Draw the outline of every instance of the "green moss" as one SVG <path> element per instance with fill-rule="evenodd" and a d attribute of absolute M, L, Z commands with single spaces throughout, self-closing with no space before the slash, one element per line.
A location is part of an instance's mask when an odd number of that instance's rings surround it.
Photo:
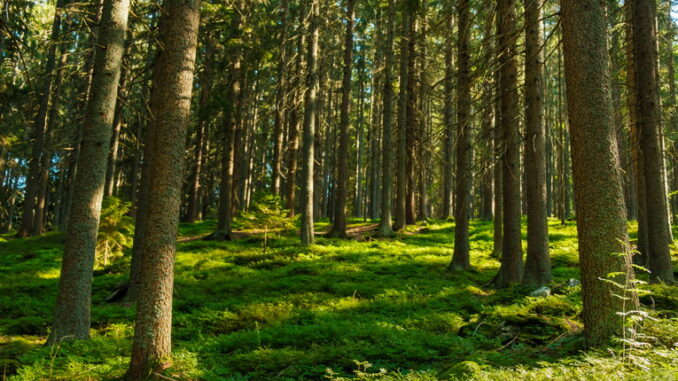
<path fill-rule="evenodd" d="M 604 374 L 618 375 L 622 379 L 643 379 L 641 369 L 621 357 L 620 351 L 582 353 L 580 289 L 563 287 L 569 278 L 578 278 L 576 227 L 569 221 L 565 226 L 550 220 L 550 245 L 554 266 L 553 296 L 533 299 L 526 288 L 494 290 L 486 287 L 500 265 L 492 256 L 492 223 L 473 221 L 470 228 L 473 271 L 452 273 L 445 271 L 453 253 L 453 222 L 435 220 L 387 240 L 319 238 L 311 248 L 300 247 L 297 236 L 282 234 L 271 239 L 264 255 L 260 238 L 223 242 L 199 240 L 214 229 L 214 220 L 181 225 L 177 257 L 173 331 L 174 365 L 165 373 L 169 378 L 187 380 L 338 380 L 358 379 L 426 381 L 440 379 L 486 380 L 551 379 L 608 379 Z M 92 308 L 93 338 L 90 342 L 66 343 L 57 349 L 42 347 L 52 317 L 64 236 L 52 234 L 20 241 L 7 236 L 0 243 L 0 359 L 7 367 L 9 380 L 61 379 L 68 380 L 121 378 L 127 368 L 132 336 L 133 308 L 104 300 L 125 277 L 129 257 L 95 271 Z M 652 284 L 653 295 L 642 300 L 655 308 L 659 320 L 644 322 L 641 331 L 653 337 L 653 351 L 635 352 L 652 366 L 652 375 L 661 380 L 678 362 L 677 354 L 669 349 L 678 341 L 676 287 Z M 330 225 L 323 220 L 316 227 L 319 232 Z M 354 220 L 351 227 L 374 223 Z"/>

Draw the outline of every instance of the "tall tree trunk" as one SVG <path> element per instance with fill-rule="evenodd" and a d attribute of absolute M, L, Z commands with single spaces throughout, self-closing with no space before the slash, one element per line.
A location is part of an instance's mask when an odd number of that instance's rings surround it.
<path fill-rule="evenodd" d="M 638 94 L 636 81 L 634 51 L 635 40 L 634 36 L 633 19 L 635 1 L 631 0 L 625 0 L 626 36 L 626 53 L 627 57 L 626 76 L 627 98 L 628 115 L 630 128 L 630 134 L 631 158 L 633 165 L 633 172 L 635 180 L 637 212 L 638 218 L 637 249 L 639 256 L 635 260 L 640 264 L 644 266 L 648 264 L 648 224 L 646 186 L 644 158 L 641 152 L 641 134 L 639 122 Z"/>
<path fill-rule="evenodd" d="M 292 86 L 294 90 L 292 95 L 293 103 L 290 112 L 288 123 L 288 146 L 287 151 L 288 159 L 286 182 L 286 207 L 289 211 L 288 213 L 290 217 L 295 216 L 296 200 L 296 194 L 298 163 L 299 137 L 299 131 L 301 127 L 301 122 L 299 117 L 301 106 L 303 93 L 300 89 L 302 84 L 304 65 L 304 54 L 300 53 L 304 50 L 305 44 L 305 34 L 303 30 L 304 20 L 304 13 L 302 9 L 298 9 L 299 29 L 297 39 L 297 49 L 299 53 L 296 60 L 294 82 Z"/>
<path fill-rule="evenodd" d="M 318 85 L 319 80 L 318 76 L 317 61 L 319 47 L 319 25 L 320 19 L 319 0 L 311 0 L 309 38 L 308 44 L 305 103 L 303 138 L 303 152 L 301 206 L 301 244 L 308 245 L 314 243 L 314 222 L 313 205 L 314 183 L 314 150 L 315 120 Z"/>
<path fill-rule="evenodd" d="M 242 54 L 242 47 L 236 46 L 230 68 L 230 80 L 228 88 L 228 95 L 230 99 L 224 111 L 223 132 L 223 142 L 221 176 L 219 191 L 219 201 L 217 214 L 218 218 L 216 231 L 209 237 L 216 240 L 232 240 L 232 226 L 234 203 L 235 173 L 235 157 L 237 132 L 241 127 L 242 90 L 242 70 L 241 66 Z M 237 39 L 241 34 L 241 1 L 237 0 L 234 4 L 236 11 L 232 23 L 232 28 L 235 32 Z"/>
<path fill-rule="evenodd" d="M 402 21 L 400 45 L 400 72 L 398 108 L 398 122 L 397 153 L 396 190 L 395 221 L 393 227 L 396 231 L 402 229 L 406 223 L 407 187 L 407 111 L 409 100 L 408 92 L 409 86 L 409 46 L 408 41 L 412 27 L 414 15 L 412 3 L 419 0 L 407 0 L 402 3 Z"/>
<path fill-rule="evenodd" d="M 500 54 L 498 42 L 495 42 L 495 47 L 493 83 L 493 87 L 495 91 L 493 98 L 494 120 L 493 148 L 495 157 L 493 174 L 494 178 L 494 209 L 493 232 L 493 249 L 492 256 L 500 258 L 502 253 L 503 243 L 503 217 L 504 211 L 503 204 L 503 166 L 502 161 L 503 153 L 501 115 L 502 110 L 501 106 L 500 69 Z M 495 22 L 497 35 L 499 33 L 499 24 L 501 20 L 497 14 L 495 8 Z"/>
<path fill-rule="evenodd" d="M 416 165 L 417 131 L 417 117 L 416 112 L 417 108 L 416 77 L 416 71 L 417 51 L 416 47 L 419 22 L 417 14 L 419 4 L 419 0 L 414 0 L 409 11 L 411 17 L 407 41 L 408 56 L 407 63 L 407 100 L 405 130 L 406 158 L 405 157 L 406 187 L 406 204 L 405 223 L 409 225 L 414 224 L 416 220 L 416 177 L 415 173 Z"/>
<path fill-rule="evenodd" d="M 68 338 L 83 339 L 89 338 L 92 277 L 101 205 L 103 196 L 108 152 L 111 137 L 113 120 L 129 10 L 129 0 L 105 0 L 97 44 L 92 81 L 92 97 L 88 103 L 85 118 L 85 126 L 78 166 L 79 170 L 75 179 L 75 192 L 66 234 L 63 258 L 58 290 L 54 323 L 48 342 L 55 343 Z"/>
<path fill-rule="evenodd" d="M 662 167 L 664 159 L 661 140 L 663 135 L 660 130 L 661 120 L 657 77 L 658 61 L 656 34 L 656 5 L 654 1 L 634 0 L 632 12 L 633 60 L 635 80 L 637 96 L 638 129 L 640 133 L 640 145 L 645 177 L 645 190 L 648 240 L 647 244 L 650 274 L 653 281 L 673 282 L 673 269 L 669 247 L 670 237 L 667 204 L 665 179 Z"/>
<path fill-rule="evenodd" d="M 204 144 L 207 137 L 206 132 L 211 112 L 208 107 L 210 101 L 211 91 L 211 84 L 213 76 L 213 71 L 212 69 L 214 53 L 213 40 L 208 37 L 203 44 L 206 51 L 206 56 L 203 70 L 200 74 L 201 89 L 199 102 L 198 119 L 196 126 L 196 133 L 194 149 L 194 160 L 189 181 L 189 188 L 188 203 L 186 215 L 186 221 L 192 223 L 199 219 L 200 208 L 201 177 L 203 169 Z"/>
<path fill-rule="evenodd" d="M 35 235 L 34 226 L 34 220 L 37 194 L 40 190 L 41 178 L 41 171 L 42 158 L 45 153 L 48 115 L 53 88 L 56 54 L 61 32 L 61 13 L 67 0 L 57 0 L 51 32 L 50 44 L 45 62 L 44 74 L 45 78 L 39 93 L 39 107 L 34 121 L 32 133 L 32 147 L 28 175 L 26 181 L 21 227 L 17 235 L 22 238 Z"/>
<path fill-rule="evenodd" d="M 446 220 L 453 214 L 452 207 L 452 203 L 454 183 L 454 147 L 456 134 L 454 120 L 454 97 L 453 93 L 454 85 L 454 70 L 453 57 L 454 45 L 450 42 L 446 44 L 444 56 L 445 63 L 444 86 L 443 105 L 444 103 L 443 118 L 443 122 L 445 134 L 444 149 L 444 160 L 442 168 L 442 175 L 443 187 L 441 209 L 441 217 Z M 447 29 L 451 32 L 453 29 L 453 23 L 452 10 L 447 22 Z"/>
<path fill-rule="evenodd" d="M 391 224 L 392 210 L 392 198 L 393 194 L 392 190 L 393 176 L 393 128 L 392 124 L 393 116 L 393 75 L 392 73 L 395 61 L 393 49 L 395 8 L 394 0 L 389 0 L 388 5 L 388 11 L 386 19 L 386 40 L 384 46 L 384 73 L 383 96 L 382 125 L 382 173 L 381 206 L 381 216 L 377 234 L 384 237 L 394 235 Z"/>
<path fill-rule="evenodd" d="M 272 194 L 281 195 L 281 175 L 283 152 L 283 127 L 286 121 L 285 117 L 287 105 L 287 49 L 289 9 L 289 0 L 282 0 L 280 13 L 281 21 L 281 28 L 279 50 L 278 75 L 275 122 L 274 127 L 274 147 L 272 169 Z"/>
<path fill-rule="evenodd" d="M 113 127 L 113 134 L 111 139 L 110 152 L 108 158 L 108 163 L 104 191 L 104 195 L 107 197 L 113 196 L 115 192 L 115 176 L 116 172 L 120 146 L 120 136 L 124 118 L 123 115 L 127 89 L 127 68 L 123 65 L 122 65 L 120 77 L 120 83 L 118 87 L 118 92 L 117 96 L 119 100 L 116 102 L 116 106 Z"/>
<path fill-rule="evenodd" d="M 516 25 L 516 7 L 515 0 L 501 0 L 497 2 L 498 32 L 498 47 L 499 51 L 498 64 L 500 72 L 500 80 L 499 85 L 501 104 L 501 120 L 503 143 L 502 167 L 503 203 L 503 243 L 500 270 L 493 282 L 496 287 L 505 287 L 521 282 L 523 268 L 521 234 L 521 203 L 520 180 L 520 134 L 517 114 L 518 92 L 517 88 L 516 41 L 517 36 Z"/>
<path fill-rule="evenodd" d="M 158 54 L 154 67 L 151 101 L 152 128 L 155 132 L 150 172 L 155 180 L 150 184 L 147 211 L 148 228 L 144 245 L 143 277 L 140 284 L 130 368 L 126 378 L 131 381 L 145 380 L 154 372 L 167 367 L 171 354 L 172 299 L 175 255 L 181 193 L 184 152 L 191 100 L 200 11 L 200 0 L 189 2 L 178 0 L 166 0 L 160 20 Z"/>
<path fill-rule="evenodd" d="M 457 166 L 455 217 L 455 238 L 454 251 L 450 269 L 457 270 L 466 270 L 470 268 L 470 256 L 469 229 L 472 176 L 472 141 L 471 114 L 471 83 L 469 53 L 469 42 L 471 29 L 469 4 L 468 0 L 460 0 L 457 6 L 458 12 L 458 28 L 457 51 L 458 62 L 457 69 L 457 123 L 456 162 Z"/>
<path fill-rule="evenodd" d="M 525 163 L 527 206 L 527 252 L 523 284 L 535 286 L 543 286 L 551 281 L 551 264 L 548 248 L 548 230 L 546 201 L 546 168 L 545 147 L 544 102 L 542 33 L 540 15 L 544 0 L 525 0 L 525 32 L 526 36 L 525 69 L 525 101 L 526 105 L 525 116 L 526 131 L 525 154 Z"/>
<path fill-rule="evenodd" d="M 604 3 L 596 0 L 562 0 L 562 19 L 568 113 L 571 130 L 573 167 L 580 264 L 582 276 L 583 315 L 585 338 L 588 346 L 605 345 L 613 335 L 621 333 L 624 321 L 617 313 L 633 308 L 633 300 L 626 302 L 613 294 L 628 294 L 604 281 L 612 272 L 620 272 L 629 278 L 633 275 L 628 257 L 616 254 L 627 252 L 628 239 L 619 165 L 614 137 L 612 107 L 609 89 L 609 75 L 607 41 L 607 32 Z M 625 282 L 617 276 L 615 281 Z"/>
<path fill-rule="evenodd" d="M 335 208 L 335 217 L 333 221 L 333 225 L 329 235 L 339 237 L 346 236 L 346 205 L 348 181 L 348 177 L 349 127 L 352 96 L 353 44 L 353 29 L 354 7 L 354 0 L 346 0 L 346 30 L 344 44 L 344 55 L 342 89 L 342 98 L 341 113 L 339 129 L 339 144 L 338 169 Z"/>

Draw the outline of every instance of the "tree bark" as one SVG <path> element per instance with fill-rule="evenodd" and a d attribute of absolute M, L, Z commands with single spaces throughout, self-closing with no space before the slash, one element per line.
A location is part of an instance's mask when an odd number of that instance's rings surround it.
<path fill-rule="evenodd" d="M 501 158 L 502 167 L 503 203 L 503 240 L 500 270 L 493 282 L 496 287 L 505 287 L 520 283 L 522 276 L 523 268 L 521 234 L 521 203 L 520 180 L 520 140 L 517 113 L 518 94 L 517 89 L 516 42 L 517 35 L 516 26 L 516 7 L 515 0 L 501 0 L 497 2 L 498 32 L 498 47 L 499 51 L 498 64 L 500 72 L 499 88 L 500 92 L 503 154 Z"/>
<path fill-rule="evenodd" d="M 384 46 L 384 73 L 383 96 L 382 125 L 382 178 L 381 201 L 381 216 L 377 234 L 378 236 L 387 237 L 393 235 L 393 231 L 391 223 L 392 218 L 392 198 L 393 194 L 392 190 L 393 176 L 393 128 L 392 124 L 393 116 L 393 75 L 392 73 L 395 61 L 393 49 L 395 8 L 394 0 L 389 0 L 388 5 L 388 12 L 386 18 L 386 40 Z"/>
<path fill-rule="evenodd" d="M 612 336 L 622 332 L 624 319 L 616 314 L 633 308 L 634 301 L 626 302 L 612 294 L 628 294 L 604 281 L 613 272 L 625 273 L 627 282 L 633 274 L 627 252 L 628 239 L 619 165 L 613 128 L 613 120 L 610 93 L 605 7 L 604 3 L 596 0 L 562 0 L 562 20 L 567 92 L 568 115 L 572 132 L 571 136 L 580 265 L 582 277 L 583 316 L 586 344 L 592 347 L 606 344 Z M 615 281 L 625 282 L 616 276 Z"/>
<path fill-rule="evenodd" d="M 47 120 L 52 95 L 57 48 L 59 44 L 61 29 L 61 13 L 62 9 L 66 3 L 66 0 L 58 0 L 56 5 L 52 27 L 49 47 L 44 67 L 45 78 L 39 93 L 39 105 L 37 113 L 33 122 L 32 139 L 32 147 L 28 174 L 26 182 L 22 215 L 22 225 L 17 234 L 20 238 L 24 238 L 35 235 L 34 226 L 34 221 L 36 202 L 36 198 L 40 189 L 42 156 L 45 155 L 45 142 L 47 131 Z"/>
<path fill-rule="evenodd" d="M 57 343 L 65 339 L 85 339 L 89 338 L 92 277 L 99 220 L 103 195 L 107 160 L 110 143 L 120 71 L 122 60 L 129 9 L 129 0 L 105 0 L 97 44 L 92 81 L 92 96 L 87 105 L 81 151 L 78 164 L 79 170 L 75 178 L 75 191 L 66 234 L 53 329 L 48 339 L 49 343 Z"/>
<path fill-rule="evenodd" d="M 332 228 L 329 235 L 336 237 L 345 237 L 347 224 L 346 211 L 346 206 L 348 179 L 349 125 L 352 99 L 351 94 L 352 87 L 353 53 L 353 29 L 354 7 L 354 0 L 346 0 L 346 30 L 344 44 L 344 55 L 342 89 L 342 100 L 339 130 L 339 152 L 341 153 L 338 157 L 338 171 L 336 188 L 335 215 Z"/>
<path fill-rule="evenodd" d="M 523 284 L 539 287 L 551 282 L 551 264 L 548 248 L 548 231 L 546 199 L 546 168 L 545 145 L 544 110 L 543 59 L 542 38 L 540 15 L 544 0 L 525 0 L 525 32 L 526 36 L 525 79 L 525 101 L 526 105 L 525 116 L 526 131 L 525 154 L 526 193 L 527 197 L 527 252 Z"/>
<path fill-rule="evenodd" d="M 274 146 L 272 170 L 272 194 L 281 195 L 281 175 L 283 151 L 283 127 L 286 120 L 285 117 L 287 105 L 287 50 L 289 7 L 289 0 L 282 0 L 280 13 L 281 21 L 281 29 L 279 49 L 278 76 L 276 107 L 276 111 L 274 125 Z"/>
<path fill-rule="evenodd" d="M 154 180 L 149 186 L 148 208 L 148 228 L 144 245 L 143 277 L 140 284 L 131 361 L 127 379 L 131 381 L 145 380 L 154 372 L 167 368 L 171 354 L 171 337 L 173 272 L 180 203 L 186 130 L 189 120 L 189 116 L 200 12 L 200 0 L 189 2 L 178 0 L 167 0 L 163 7 L 159 29 L 158 55 L 154 66 L 153 83 L 151 98 L 151 123 L 155 132 L 150 172 Z"/>
<path fill-rule="evenodd" d="M 408 83 L 409 79 L 409 46 L 408 41 L 413 22 L 413 8 L 412 3 L 418 0 L 408 0 L 403 2 L 401 35 L 400 46 L 400 74 L 398 109 L 398 118 L 397 154 L 396 188 L 395 219 L 393 230 L 399 231 L 406 225 L 407 183 L 407 111 L 409 100 L 408 91 L 409 87 Z"/>
<path fill-rule="evenodd" d="M 470 268 L 469 216 L 472 181 L 472 157 L 471 98 L 471 84 L 469 52 L 469 42 L 471 29 L 469 0 L 460 0 L 457 5 L 458 13 L 457 63 L 457 112 L 456 173 L 455 234 L 455 240 L 453 256 L 449 269 L 456 270 L 466 270 Z"/>
<path fill-rule="evenodd" d="M 669 247 L 670 236 L 667 209 L 666 185 L 663 170 L 663 151 L 660 141 L 662 134 L 660 130 L 661 120 L 657 77 L 658 61 L 656 34 L 656 5 L 654 1 L 646 1 L 633 0 L 632 19 L 633 60 L 635 80 L 637 97 L 637 105 L 638 129 L 640 133 L 640 144 L 645 180 L 645 186 L 647 229 L 647 244 L 650 274 L 653 281 L 673 282 L 673 269 Z"/>
<path fill-rule="evenodd" d="M 318 85 L 319 80 L 318 76 L 317 61 L 319 47 L 319 23 L 320 19 L 319 0 L 311 0 L 309 38 L 307 50 L 307 63 L 305 105 L 303 139 L 303 152 L 301 206 L 301 243 L 308 246 L 314 242 L 314 222 L 313 205 L 314 183 L 314 149 L 315 119 Z"/>

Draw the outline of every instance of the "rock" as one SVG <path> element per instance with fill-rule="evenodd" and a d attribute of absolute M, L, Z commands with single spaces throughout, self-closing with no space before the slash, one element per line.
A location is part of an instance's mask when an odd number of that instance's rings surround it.
<path fill-rule="evenodd" d="M 544 286 L 534 291 L 530 294 L 530 296 L 537 297 L 547 297 L 551 295 L 551 291 L 549 287 Z"/>
<path fill-rule="evenodd" d="M 572 278 L 567 281 L 566 287 L 572 288 L 580 285 L 582 283 L 576 279 L 574 279 Z"/>

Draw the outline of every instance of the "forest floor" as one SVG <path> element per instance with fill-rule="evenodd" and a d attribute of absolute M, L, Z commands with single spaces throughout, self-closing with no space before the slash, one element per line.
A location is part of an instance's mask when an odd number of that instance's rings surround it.
<path fill-rule="evenodd" d="M 631 341 L 647 343 L 633 350 L 623 346 L 595 351 L 583 351 L 580 286 L 566 287 L 568 279 L 578 279 L 576 228 L 572 222 L 563 226 L 550 220 L 550 244 L 554 267 L 551 297 L 530 297 L 530 289 L 519 287 L 497 290 L 486 287 L 498 269 L 498 261 L 492 257 L 492 223 L 474 221 L 471 226 L 472 271 L 447 272 L 454 242 L 453 222 L 433 221 L 391 239 L 371 240 L 368 235 L 371 223 L 352 221 L 352 241 L 318 237 L 316 245 L 303 249 L 294 235 L 273 237 L 264 255 L 261 233 L 243 232 L 236 241 L 219 242 L 197 239 L 213 231 L 214 221 L 182 226 L 177 258 L 173 332 L 174 366 L 163 375 L 169 380 L 419 380 L 610 380 L 676 380 L 678 372 L 678 288 L 660 285 L 645 286 L 653 293 L 642 298 L 651 317 L 644 318 Z M 51 348 L 43 346 L 53 312 L 64 235 L 53 232 L 42 237 L 23 240 L 0 236 L 0 371 L 3 380 L 110 380 L 122 377 L 126 369 L 131 349 L 133 307 L 105 301 L 128 272 L 128 258 L 95 270 L 93 297 L 91 341 L 63 343 Z M 327 223 L 318 223 L 318 231 L 327 230 Z"/>

